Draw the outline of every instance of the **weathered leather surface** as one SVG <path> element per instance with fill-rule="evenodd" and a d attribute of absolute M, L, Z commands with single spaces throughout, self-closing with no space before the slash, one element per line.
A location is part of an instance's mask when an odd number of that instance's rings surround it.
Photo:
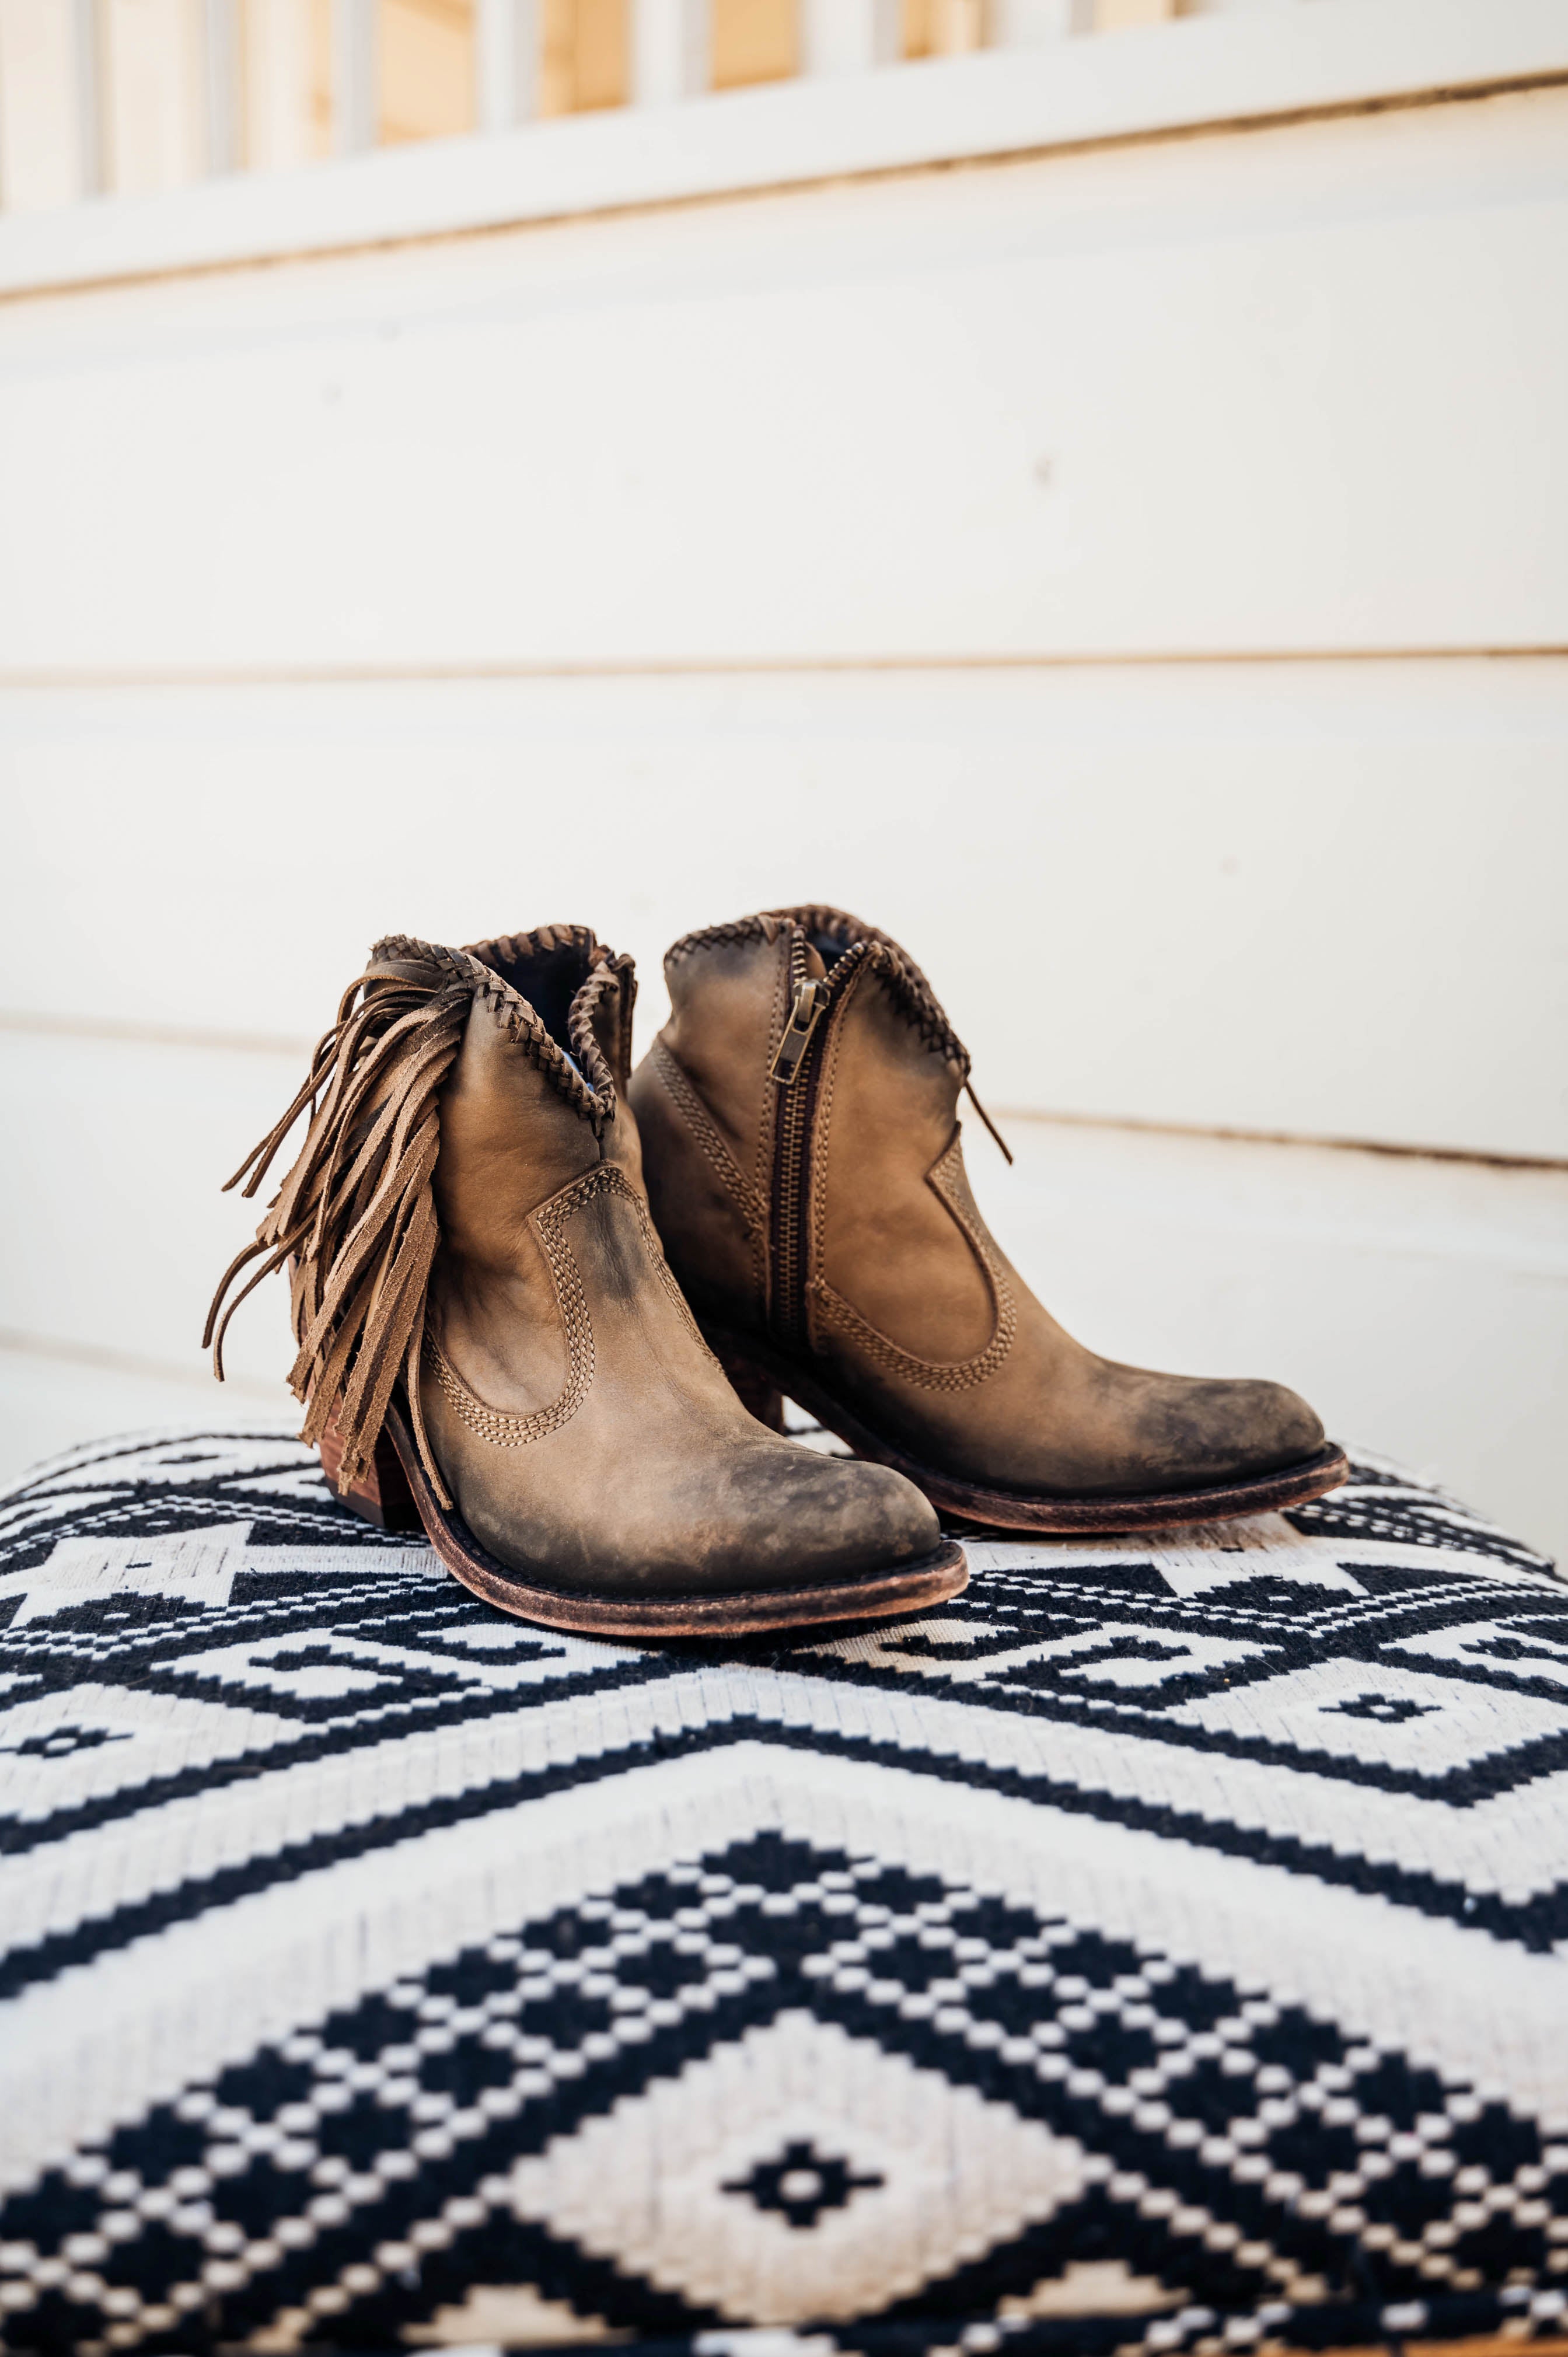
<path fill-rule="evenodd" d="M 637 1120 L 623 1098 L 596 1129 L 513 1045 L 490 1007 L 476 997 L 459 1053 L 440 1101 L 440 1152 L 434 1181 L 443 1236 L 431 1277 L 428 1329 L 438 1346 L 422 1377 L 422 1406 L 438 1462 L 466 1523 L 502 1564 L 572 1587 L 623 1596 L 804 1587 L 896 1565 L 928 1553 L 940 1539 L 935 1514 L 912 1485 L 888 1469 L 822 1458 L 768 1431 L 743 1408 L 702 1339 L 669 1273 L 642 1195 Z M 597 999 L 607 1060 L 616 1021 L 604 993 Z M 514 985 L 527 991 L 527 964 L 513 965 Z"/>
<path fill-rule="evenodd" d="M 1220 1484 L 1299 1463 L 1324 1444 L 1320 1420 L 1296 1394 L 1269 1381 L 1186 1378 L 1110 1362 L 1076 1341 L 1035 1297 L 986 1229 L 968 1187 L 958 1108 L 969 1060 L 916 968 L 885 936 L 838 911 L 811 909 L 744 920 L 677 943 L 669 969 L 677 1016 L 633 1077 L 631 1098 L 646 1132 L 649 1197 L 676 1275 L 701 1312 L 744 1333 L 767 1336 L 772 1203 L 749 1204 L 703 1139 L 700 1115 L 756 1162 L 759 1097 L 776 1039 L 777 979 L 791 928 L 845 951 L 868 942 L 869 952 L 845 962 L 841 987 L 811 946 L 815 970 L 829 974 L 830 1004 L 812 1130 L 810 1222 L 805 1243 L 808 1349 L 817 1375 L 864 1423 L 930 1469 L 971 1481 L 1058 1497 L 1104 1498 Z M 682 1075 L 700 1117 L 682 1100 Z"/>

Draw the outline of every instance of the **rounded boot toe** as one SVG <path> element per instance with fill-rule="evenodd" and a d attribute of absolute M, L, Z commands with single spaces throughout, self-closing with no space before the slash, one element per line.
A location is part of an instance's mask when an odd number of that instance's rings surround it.
<path fill-rule="evenodd" d="M 1246 1383 L 1251 1405 L 1247 1421 L 1247 1468 L 1257 1473 L 1273 1473 L 1283 1466 L 1301 1464 L 1305 1457 L 1315 1457 L 1327 1438 L 1322 1420 L 1299 1394 L 1282 1383 Z"/>
<path fill-rule="evenodd" d="M 841 1491 L 833 1505 L 832 1534 L 823 1532 L 843 1576 L 888 1569 L 929 1555 L 942 1541 L 938 1515 L 927 1498 L 908 1478 L 888 1467 L 863 1461 L 850 1462 L 829 1458 L 822 1460 L 841 1476 Z"/>
<path fill-rule="evenodd" d="M 942 1543 L 940 1523 L 928 1500 L 903 1475 L 878 1464 L 824 1457 L 793 1443 L 775 1444 L 748 1452 L 729 1482 L 724 1534 L 714 1530 L 709 1573 L 729 1587 L 807 1587 L 876 1576 L 928 1556 Z"/>
<path fill-rule="evenodd" d="M 1286 1386 L 1263 1379 L 1226 1383 L 1223 1388 L 1230 1396 L 1226 1421 L 1230 1432 L 1230 1445 L 1219 1451 L 1225 1459 L 1218 1478 L 1237 1480 L 1262 1476 L 1305 1461 L 1323 1448 L 1326 1437 L 1321 1420 L 1305 1400 Z"/>
<path fill-rule="evenodd" d="M 1265 1380 L 1145 1377 L 1140 1414 L 1133 1429 L 1133 1447 L 1118 1469 L 1132 1492 L 1209 1489 L 1260 1478 L 1304 1462 L 1325 1445 L 1322 1423 L 1305 1402 L 1285 1386 Z M 1138 1479 L 1129 1483 L 1125 1475 L 1135 1468 Z"/>

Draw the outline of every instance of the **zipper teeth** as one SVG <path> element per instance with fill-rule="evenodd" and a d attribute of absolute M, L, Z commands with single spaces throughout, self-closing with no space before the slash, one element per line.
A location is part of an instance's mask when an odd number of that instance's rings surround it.
<path fill-rule="evenodd" d="M 806 1331 L 806 1286 L 812 1169 L 812 1134 L 834 1005 L 845 978 L 862 961 L 853 949 L 817 985 L 818 999 L 812 1031 L 790 1082 L 778 1088 L 771 1213 L 772 1276 L 770 1325 L 776 1340 L 791 1348 L 802 1341 Z M 797 926 L 791 942 L 789 978 L 790 997 L 806 979 L 807 935 Z"/>
<path fill-rule="evenodd" d="M 800 1332 L 802 1310 L 800 1189 L 807 1124 L 810 1072 L 817 1043 L 813 1038 L 790 1082 L 778 1088 L 773 1179 L 773 1250 L 772 1322 L 778 1340 L 793 1342 Z M 806 946 L 804 934 L 796 927 L 791 935 L 789 977 L 789 998 L 805 979 Z"/>
<path fill-rule="evenodd" d="M 827 1015 L 824 1011 L 806 1051 L 798 1084 L 800 1098 L 800 1143 L 796 1164 L 793 1222 L 796 1244 L 791 1298 L 794 1341 L 803 1342 L 806 1331 L 806 1285 L 812 1170 L 812 1136 L 822 1074 L 825 1059 Z"/>

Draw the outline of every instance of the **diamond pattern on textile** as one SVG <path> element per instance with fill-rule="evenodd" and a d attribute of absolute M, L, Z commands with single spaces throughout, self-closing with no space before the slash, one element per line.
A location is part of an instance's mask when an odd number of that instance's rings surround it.
<path fill-rule="evenodd" d="M 1382 1466 L 1295 1515 L 1105 1544 L 975 1540 L 967 1596 L 914 1621 L 780 1644 L 636 1651 L 556 1637 L 503 1620 L 453 1586 L 421 1544 L 391 1543 L 340 1512 L 294 1442 L 260 1435 L 145 1437 L 60 1458 L 0 1504 L 0 2338 L 14 2350 L 152 2352 L 643 2336 L 722 2357 L 737 2331 L 766 2327 L 782 2350 L 1244 2349 L 1267 2337 L 1318 2347 L 1398 2333 L 1556 2329 L 1568 2298 L 1568 1595 L 1530 1553 Z"/>

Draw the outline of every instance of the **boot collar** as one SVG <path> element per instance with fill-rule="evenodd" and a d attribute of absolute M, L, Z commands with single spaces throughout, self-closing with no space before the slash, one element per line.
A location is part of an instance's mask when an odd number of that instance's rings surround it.
<path fill-rule="evenodd" d="M 829 975 L 843 957 L 858 950 L 867 966 L 879 976 L 895 1004 L 918 1033 L 923 1043 L 956 1065 L 967 1084 L 972 1060 L 919 966 L 890 936 L 850 913 L 823 904 L 803 904 L 758 913 L 681 937 L 666 953 L 666 967 L 710 946 L 759 940 L 771 943 L 785 931 L 799 933 L 822 959 Z"/>
<path fill-rule="evenodd" d="M 614 1118 L 618 1091 L 628 1074 L 635 962 L 608 949 L 587 927 L 562 924 L 497 937 L 454 950 L 404 936 L 386 936 L 372 947 L 367 982 L 382 971 L 402 980 L 429 977 L 433 983 L 466 989 L 578 1116 L 591 1122 L 596 1135 Z M 606 1056 L 596 1025 L 616 998 L 615 1070 Z"/>

